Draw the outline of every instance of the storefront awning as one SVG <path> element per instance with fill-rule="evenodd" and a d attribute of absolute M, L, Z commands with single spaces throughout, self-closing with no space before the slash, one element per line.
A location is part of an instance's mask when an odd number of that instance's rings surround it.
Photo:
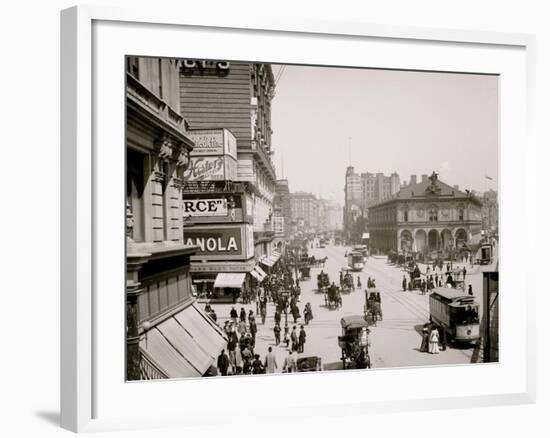
<path fill-rule="evenodd" d="M 215 288 L 242 288 L 243 284 L 245 280 L 245 273 L 219 273 L 216 278 L 214 285 Z"/>
<path fill-rule="evenodd" d="M 221 329 L 203 312 L 193 304 L 149 330 L 140 342 L 140 346 L 167 376 L 168 378 L 197 377 L 204 375 L 211 365 L 215 364 L 218 356 L 223 348 L 225 348 L 227 341 Z"/>
<path fill-rule="evenodd" d="M 261 268 L 260 266 L 256 265 L 255 268 L 249 273 L 259 282 L 263 281 L 267 275 Z"/>
<path fill-rule="evenodd" d="M 259 260 L 260 262 L 261 263 L 269 267 L 273 267 L 275 263 L 275 261 L 269 257 L 265 256 Z"/>

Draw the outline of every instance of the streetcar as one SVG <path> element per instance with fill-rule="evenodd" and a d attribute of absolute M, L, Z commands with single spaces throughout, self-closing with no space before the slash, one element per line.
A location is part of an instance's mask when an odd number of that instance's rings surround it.
<path fill-rule="evenodd" d="M 491 264 L 493 256 L 493 249 L 491 244 L 485 243 L 487 244 L 482 244 L 479 250 L 479 258 L 477 259 L 477 263 L 481 265 L 486 265 Z"/>
<path fill-rule="evenodd" d="M 364 267 L 365 263 L 364 261 L 364 257 L 362 253 L 357 251 L 351 251 L 348 255 L 348 266 L 354 271 L 362 271 Z"/>
<path fill-rule="evenodd" d="M 368 247 L 365 245 L 355 245 L 353 248 L 353 252 L 358 252 L 362 254 L 364 259 L 364 262 L 366 262 L 368 257 Z"/>
<path fill-rule="evenodd" d="M 430 295 L 429 303 L 430 321 L 439 325 L 443 328 L 452 340 L 464 342 L 473 342 L 478 340 L 480 336 L 479 321 L 479 305 L 473 296 L 467 294 L 462 290 L 449 287 L 437 287 Z"/>

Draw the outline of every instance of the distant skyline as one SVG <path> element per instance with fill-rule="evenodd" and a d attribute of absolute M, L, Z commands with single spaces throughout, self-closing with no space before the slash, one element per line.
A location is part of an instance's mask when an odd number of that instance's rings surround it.
<path fill-rule="evenodd" d="M 351 164 L 357 173 L 398 173 L 402 182 L 408 182 L 411 176 L 438 172 L 441 180 L 451 185 L 458 184 L 461 190 L 469 189 L 479 191 L 498 190 L 498 77 L 484 75 L 320 67 L 286 65 L 277 84 L 272 105 L 272 119 L 274 158 L 278 178 L 288 178 L 291 192 L 304 191 L 344 204 L 344 182 L 346 168 Z M 281 65 L 274 65 L 273 70 L 277 78 Z"/>

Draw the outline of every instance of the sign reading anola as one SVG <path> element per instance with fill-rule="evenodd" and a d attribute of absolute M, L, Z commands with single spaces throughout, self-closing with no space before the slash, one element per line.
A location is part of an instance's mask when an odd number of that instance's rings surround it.
<path fill-rule="evenodd" d="M 190 228 L 184 230 L 184 240 L 186 245 L 198 246 L 197 255 L 218 256 L 228 256 L 232 255 L 239 256 L 243 256 L 243 241 L 242 243 L 243 229 L 240 227 L 210 227 L 201 229 Z"/>
<path fill-rule="evenodd" d="M 187 199 L 183 200 L 183 208 L 184 216 L 202 217 L 207 216 L 227 216 L 228 212 L 227 205 L 227 200 L 223 198 L 217 199 Z"/>

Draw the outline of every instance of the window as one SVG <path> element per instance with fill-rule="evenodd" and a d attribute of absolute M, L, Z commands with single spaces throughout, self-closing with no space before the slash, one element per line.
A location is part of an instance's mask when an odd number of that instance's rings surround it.
<path fill-rule="evenodd" d="M 409 212 L 408 210 L 404 210 L 404 214 L 403 219 L 404 222 L 408 222 Z"/>
<path fill-rule="evenodd" d="M 130 236 L 135 241 L 144 241 L 144 202 L 143 198 L 144 184 L 144 156 L 137 152 L 128 149 L 127 156 L 127 200 L 129 208 L 132 214 L 133 222 L 133 228 Z"/>
<path fill-rule="evenodd" d="M 431 207 L 429 211 L 429 221 L 432 222 L 437 222 L 438 220 L 438 212 L 436 207 Z"/>
<path fill-rule="evenodd" d="M 127 65 L 127 72 L 129 73 L 137 79 L 139 79 L 139 62 L 137 57 L 132 57 L 128 56 L 126 57 Z"/>
<path fill-rule="evenodd" d="M 464 219 L 464 210 L 461 206 L 461 208 L 459 208 L 458 216 L 458 220 L 461 221 L 465 220 Z"/>

